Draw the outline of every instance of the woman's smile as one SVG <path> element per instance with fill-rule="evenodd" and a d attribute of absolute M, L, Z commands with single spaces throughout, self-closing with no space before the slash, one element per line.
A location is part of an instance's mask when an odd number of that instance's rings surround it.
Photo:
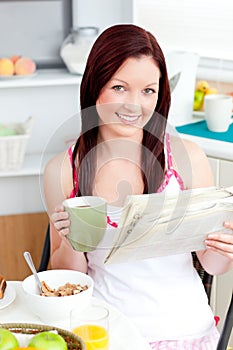
<path fill-rule="evenodd" d="M 117 117 L 125 124 L 136 124 L 137 122 L 141 116 L 142 115 L 132 115 L 120 113 L 116 112 Z"/>

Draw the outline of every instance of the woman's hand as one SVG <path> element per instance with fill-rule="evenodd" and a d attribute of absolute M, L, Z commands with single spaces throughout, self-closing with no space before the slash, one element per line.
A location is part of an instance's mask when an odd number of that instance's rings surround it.
<path fill-rule="evenodd" d="M 55 207 L 54 212 L 51 216 L 50 219 L 55 228 L 59 233 L 61 237 L 62 237 L 66 236 L 69 232 L 70 222 L 69 218 L 69 214 L 64 210 L 64 206 L 60 205 L 60 206 Z"/>
<path fill-rule="evenodd" d="M 84 253 L 82 252 L 75 251 L 70 244 L 66 237 L 69 232 L 70 222 L 69 218 L 69 214 L 64 210 L 64 206 L 60 205 L 55 207 L 54 211 L 50 217 L 50 221 L 52 225 L 51 230 L 51 242 L 52 246 L 51 263 L 52 268 L 59 269 L 68 269 L 77 270 L 87 274 L 87 261 Z"/>
<path fill-rule="evenodd" d="M 233 222 L 225 222 L 223 226 L 227 229 L 226 232 L 215 232 L 208 235 L 205 241 L 206 249 L 201 251 L 196 252 L 199 260 L 204 269 L 211 275 L 219 275 L 225 273 L 233 268 L 233 232 L 230 230 L 233 230 Z"/>
<path fill-rule="evenodd" d="M 225 228 L 229 229 L 229 233 L 212 233 L 208 235 L 206 241 L 205 239 L 206 247 L 206 248 L 218 253 L 224 256 L 229 259 L 232 263 L 233 265 L 233 232 L 230 232 L 230 230 L 233 230 L 233 222 L 225 222 L 224 225 Z"/>

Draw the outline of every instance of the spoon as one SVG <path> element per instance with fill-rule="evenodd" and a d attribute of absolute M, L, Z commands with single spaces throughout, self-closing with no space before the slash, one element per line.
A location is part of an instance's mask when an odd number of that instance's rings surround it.
<path fill-rule="evenodd" d="M 30 253 L 28 252 L 24 252 L 24 257 L 35 278 L 36 282 L 40 292 L 42 291 L 42 286 L 41 282 L 39 278 L 36 270 Z"/>

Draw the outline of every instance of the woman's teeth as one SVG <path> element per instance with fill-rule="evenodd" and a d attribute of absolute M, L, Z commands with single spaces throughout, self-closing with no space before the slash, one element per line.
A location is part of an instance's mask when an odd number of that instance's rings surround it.
<path fill-rule="evenodd" d="M 117 113 L 116 113 L 119 118 L 129 122 L 133 122 L 137 120 L 140 116 L 139 115 L 135 116 L 130 116 Z"/>

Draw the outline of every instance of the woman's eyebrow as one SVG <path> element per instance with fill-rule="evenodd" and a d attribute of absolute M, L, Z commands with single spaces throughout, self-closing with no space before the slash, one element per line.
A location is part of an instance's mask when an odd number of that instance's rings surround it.
<path fill-rule="evenodd" d="M 117 78 L 113 78 L 111 81 L 113 82 L 114 81 L 120 82 L 128 85 L 129 84 L 125 81 Z"/>
<path fill-rule="evenodd" d="M 129 83 L 121 79 L 115 78 L 110 81 L 114 82 L 115 81 L 123 83 L 127 85 L 129 85 Z M 146 87 L 148 87 L 152 85 L 158 85 L 158 82 L 153 82 L 146 85 Z"/>
<path fill-rule="evenodd" d="M 158 85 L 158 82 L 151 82 L 153 83 L 149 83 L 149 84 L 145 86 L 148 87 L 152 85 Z"/>

